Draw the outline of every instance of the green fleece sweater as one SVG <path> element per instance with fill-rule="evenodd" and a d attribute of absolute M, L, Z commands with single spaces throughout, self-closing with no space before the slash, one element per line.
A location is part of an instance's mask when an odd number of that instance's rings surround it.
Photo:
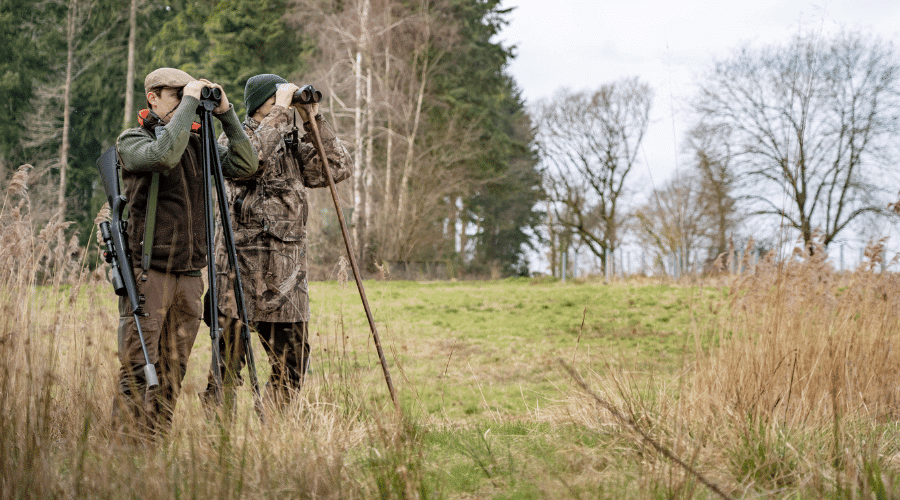
<path fill-rule="evenodd" d="M 156 115 L 150 114 L 141 126 L 124 131 L 117 140 L 117 149 L 123 168 L 124 193 L 128 200 L 129 218 L 129 244 L 134 265 L 139 265 L 146 221 L 147 201 L 153 171 L 161 173 L 150 268 L 165 272 L 196 272 L 205 267 L 207 258 L 202 169 L 202 151 L 200 135 L 190 130 L 200 101 L 185 95 L 168 124 L 161 123 Z M 229 147 L 217 146 L 223 172 L 226 177 L 237 178 L 253 175 L 258 165 L 257 155 L 232 108 L 225 113 L 217 115 L 229 140 Z"/>

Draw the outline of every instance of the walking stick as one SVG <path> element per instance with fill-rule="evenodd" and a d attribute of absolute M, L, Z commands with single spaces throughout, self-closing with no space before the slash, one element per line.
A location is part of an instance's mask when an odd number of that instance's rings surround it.
<path fill-rule="evenodd" d="M 348 256 L 356 283 L 366 315 L 392 401 L 399 413 L 400 407 L 395 392 L 376 326 L 367 299 L 354 254 L 333 178 L 328 167 L 329 164 L 315 118 L 309 112 L 307 107 L 307 114 L 310 118 L 309 124 L 316 148 L 323 166 L 323 170 L 327 179 L 337 215 Z M 317 103 L 321 94 L 310 86 L 306 86 L 295 93 L 295 100 L 299 94 L 301 104 L 308 105 Z"/>
<path fill-rule="evenodd" d="M 216 396 L 218 401 L 222 401 L 223 380 L 220 365 L 222 354 L 218 345 L 222 334 L 218 319 L 218 304 L 214 247 L 215 229 L 214 202 L 211 195 L 210 181 L 214 180 L 216 184 L 217 198 L 222 220 L 223 237 L 230 267 L 235 274 L 233 286 L 241 328 L 240 339 L 247 357 L 247 367 L 254 399 L 254 407 L 262 423 L 265 419 L 249 331 L 249 323 L 244 299 L 239 266 L 237 259 L 228 204 L 226 198 L 222 169 L 213 132 L 212 110 L 220 104 L 221 92 L 218 88 L 204 87 L 201 92 L 201 103 L 198 108 L 201 124 L 201 140 L 203 163 L 204 194 L 206 206 L 206 226 L 208 261 L 208 280 L 210 304 L 210 332 L 212 339 L 213 371 L 216 384 Z"/>

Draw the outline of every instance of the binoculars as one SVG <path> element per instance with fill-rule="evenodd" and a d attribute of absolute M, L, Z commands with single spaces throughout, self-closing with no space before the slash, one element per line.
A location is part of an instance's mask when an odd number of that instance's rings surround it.
<path fill-rule="evenodd" d="M 201 99 L 208 99 L 217 102 L 217 103 L 221 101 L 221 90 L 218 88 L 204 87 L 201 91 Z M 178 87 L 176 95 L 179 100 L 183 98 L 184 94 L 184 87 Z"/>
<path fill-rule="evenodd" d="M 305 85 L 293 93 L 292 104 L 296 103 L 303 104 L 310 104 L 319 102 L 322 97 L 322 93 L 311 85 Z M 280 83 L 278 87 L 280 87 Z"/>
<path fill-rule="evenodd" d="M 201 100 L 208 100 L 213 102 L 218 105 L 221 101 L 221 89 L 217 88 L 209 87 L 203 87 L 201 90 Z"/>

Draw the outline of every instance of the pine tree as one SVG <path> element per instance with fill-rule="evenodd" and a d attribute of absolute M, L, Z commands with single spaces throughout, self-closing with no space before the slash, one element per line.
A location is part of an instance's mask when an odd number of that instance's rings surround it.
<path fill-rule="evenodd" d="M 502 28 L 511 9 L 501 9 L 499 0 L 480 1 L 456 0 L 453 4 L 453 15 L 460 23 L 461 42 L 450 56 L 449 64 L 465 67 L 465 71 L 444 72 L 438 93 L 447 96 L 449 105 L 462 112 L 466 120 L 477 125 L 480 132 L 480 152 L 469 164 L 468 173 L 475 182 L 473 191 L 463 194 L 463 228 L 470 223 L 480 228 L 475 236 L 473 262 L 474 268 L 483 272 L 489 269 L 503 275 L 525 273 L 524 246 L 530 239 L 530 229 L 536 226 L 541 216 L 536 205 L 542 198 L 532 127 L 512 78 L 505 71 L 514 54 L 512 49 L 492 40 Z"/>

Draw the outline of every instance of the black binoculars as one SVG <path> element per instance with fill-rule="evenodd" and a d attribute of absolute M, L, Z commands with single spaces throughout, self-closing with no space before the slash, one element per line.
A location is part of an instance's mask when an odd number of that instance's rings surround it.
<path fill-rule="evenodd" d="M 201 91 L 201 99 L 209 99 L 217 102 L 221 101 L 221 90 L 218 88 L 204 87 Z M 176 94 L 179 100 L 183 98 L 184 92 L 184 87 L 178 87 Z"/>
<path fill-rule="evenodd" d="M 220 103 L 222 94 L 221 89 L 212 87 L 203 87 L 201 90 L 201 100 L 209 100 L 215 102 L 216 104 Z"/>
<path fill-rule="evenodd" d="M 296 103 L 303 104 L 310 104 L 319 102 L 322 97 L 322 93 L 311 85 L 306 85 L 294 92 L 292 99 L 292 104 Z"/>

